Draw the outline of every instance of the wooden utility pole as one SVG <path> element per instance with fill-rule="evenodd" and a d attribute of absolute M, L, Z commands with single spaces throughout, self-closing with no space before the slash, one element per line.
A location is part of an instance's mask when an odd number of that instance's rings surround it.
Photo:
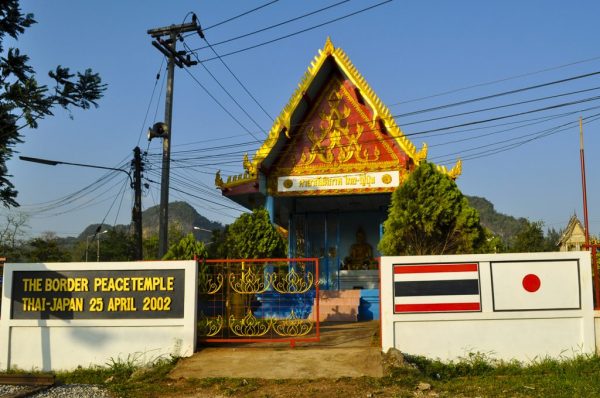
<path fill-rule="evenodd" d="M 134 153 L 134 158 L 132 162 L 133 168 L 134 169 L 133 176 L 132 187 L 134 190 L 134 205 L 132 209 L 132 221 L 134 233 L 135 253 L 135 260 L 143 260 L 142 219 L 141 180 L 141 176 L 143 165 L 141 158 L 141 152 L 139 147 L 135 147 L 133 151 Z"/>
<path fill-rule="evenodd" d="M 170 168 L 170 146 L 172 127 L 173 92 L 174 76 L 174 68 L 176 64 L 180 68 L 192 66 L 198 63 L 195 61 L 191 61 L 189 54 L 186 56 L 186 51 L 177 51 L 176 48 L 177 39 L 180 34 L 194 31 L 201 32 L 199 25 L 194 20 L 193 22 L 179 25 L 174 25 L 148 30 L 147 33 L 153 37 L 152 45 L 168 58 L 167 87 L 165 101 L 165 115 L 166 133 L 162 136 L 163 144 L 160 207 L 159 218 L 159 259 L 164 256 L 168 248 L 168 214 L 169 192 Z"/>

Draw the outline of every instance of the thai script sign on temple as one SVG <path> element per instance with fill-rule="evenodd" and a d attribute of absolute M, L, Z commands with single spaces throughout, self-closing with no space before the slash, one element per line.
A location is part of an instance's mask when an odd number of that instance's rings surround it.
<path fill-rule="evenodd" d="M 168 269 L 166 270 L 120 270 L 60 271 L 14 271 L 12 294 L 14 302 L 10 319 L 113 319 L 182 318 L 184 311 L 184 269 Z"/>
<path fill-rule="evenodd" d="M 398 170 L 393 171 L 373 172 L 355 173 L 316 175 L 294 176 L 286 176 L 278 177 L 277 183 L 278 187 L 278 192 L 321 191 L 334 190 L 346 190 L 378 188 L 394 188 L 398 186 L 400 182 L 400 175 Z"/>

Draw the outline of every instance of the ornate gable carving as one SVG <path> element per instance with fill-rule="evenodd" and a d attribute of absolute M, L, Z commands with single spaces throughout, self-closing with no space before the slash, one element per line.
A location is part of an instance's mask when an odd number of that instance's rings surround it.
<path fill-rule="evenodd" d="M 409 157 L 395 145 L 392 138 L 384 132 L 379 123 L 373 122 L 372 112 L 366 104 L 361 104 L 355 87 L 347 80 L 343 80 L 340 76 L 332 78 L 322 91 L 314 106 L 303 123 L 292 134 L 289 145 L 276 162 L 272 172 L 272 176 L 312 174 L 325 174 L 339 172 L 360 172 L 404 169 L 409 167 Z"/>

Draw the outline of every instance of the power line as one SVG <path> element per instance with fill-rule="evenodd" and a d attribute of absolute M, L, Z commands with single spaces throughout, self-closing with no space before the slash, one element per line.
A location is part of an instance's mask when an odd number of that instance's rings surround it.
<path fill-rule="evenodd" d="M 254 12 L 266 7 L 277 2 L 279 0 L 274 0 L 257 7 L 232 17 L 209 26 L 202 29 L 205 31 L 224 24 L 232 21 L 239 18 Z"/>
<path fill-rule="evenodd" d="M 104 199 L 100 199 L 105 195 L 112 191 L 116 187 L 122 183 L 119 181 L 101 193 L 92 197 L 86 201 L 74 207 L 65 210 L 60 212 L 48 214 L 46 214 L 50 211 L 56 210 L 67 205 L 83 199 L 83 197 L 67 202 L 63 205 L 56 206 L 52 208 L 46 209 L 42 211 L 34 211 L 30 213 L 32 217 L 39 218 L 48 218 L 70 213 L 87 208 L 98 205 L 113 198 L 113 194 Z M 41 217 L 42 214 L 45 214 L 45 217 Z M 125 183 L 129 182 L 125 179 Z"/>
<path fill-rule="evenodd" d="M 318 28 L 359 14 L 391 2 L 393 0 L 387 0 L 351 13 L 345 15 L 298 31 L 273 39 L 254 45 L 219 55 L 222 57 L 225 57 L 243 52 L 276 42 L 291 37 L 313 30 Z M 217 57 L 212 57 L 201 60 L 201 62 L 205 62 L 212 61 L 218 59 Z M 191 51 L 195 51 L 198 49 L 194 49 Z"/>
<path fill-rule="evenodd" d="M 86 195 L 93 193 L 108 183 L 118 175 L 116 170 L 112 170 L 107 172 L 95 181 L 74 192 L 53 200 L 26 205 L 21 206 L 24 208 L 30 207 L 32 208 L 31 213 L 38 213 L 50 211 L 57 208 L 63 207 L 76 201 L 82 198 Z M 127 162 L 123 163 L 124 159 L 113 168 L 115 169 L 121 169 L 128 164 Z M 103 193 L 94 197 L 95 198 L 103 194 Z"/>
<path fill-rule="evenodd" d="M 550 86 L 566 83 L 599 75 L 600 71 L 595 71 L 588 73 L 569 77 L 540 84 L 518 88 L 513 90 L 491 94 L 486 96 L 474 98 L 453 103 L 423 109 L 410 112 L 392 115 L 386 118 L 382 118 L 382 120 L 396 119 L 435 111 L 453 107 L 477 102 L 513 94 L 519 93 Z M 311 122 L 300 122 L 291 125 L 290 128 L 293 129 L 308 125 Z M 352 125 L 365 124 L 370 124 L 370 121 L 356 122 Z M 402 123 L 402 126 L 406 126 L 412 124 L 421 123 L 422 121 L 410 123 Z M 443 117 L 445 118 L 456 117 L 454 115 Z M 498 109 L 501 107 L 496 108 L 487 108 L 487 110 Z M 512 103 L 515 104 L 520 104 L 524 102 Z M 500 107 L 512 106 L 511 104 Z M 564 94 L 559 94 L 558 96 L 566 95 Z M 436 119 L 427 120 L 427 121 L 436 120 Z M 575 91 L 570 94 L 576 93 Z"/>
<path fill-rule="evenodd" d="M 163 56 L 161 63 L 161 64 L 157 73 L 155 81 L 147 108 L 142 124 L 136 146 L 139 146 L 140 141 L 145 128 L 146 123 L 147 119 L 151 106 L 158 83 L 160 79 L 160 73 L 165 59 Z M 162 92 L 162 85 L 161 87 L 161 94 Z"/>
<path fill-rule="evenodd" d="M 600 59 L 600 56 L 594 57 L 569 63 L 547 68 L 535 71 L 490 81 L 450 90 L 426 96 L 398 102 L 388 105 L 391 107 L 403 104 L 421 101 L 427 99 L 429 99 L 468 90 L 474 88 L 490 85 L 520 78 L 534 75 L 575 65 L 594 61 Z"/>
<path fill-rule="evenodd" d="M 531 90 L 554 85 L 561 84 L 598 75 L 600 71 L 595 71 L 588 73 L 569 77 L 540 84 L 518 88 L 519 89 L 496 93 L 482 97 L 478 97 L 453 103 L 427 108 L 405 113 L 393 115 L 384 119 L 405 117 L 434 111 L 475 102 L 482 101 L 494 98 Z M 220 141 L 243 136 L 244 135 L 231 135 L 233 136 L 215 138 L 178 145 L 179 146 L 188 146 L 192 144 L 197 143 Z M 309 122 L 300 122 L 291 125 L 291 128 L 297 128 L 309 124 Z M 256 142 L 260 142 L 253 133 L 249 132 L 245 127 L 238 123 L 243 128 L 254 138 Z M 353 125 L 372 123 L 368 121 L 354 123 Z M 501 106 L 503 107 L 510 106 L 521 102 L 511 104 Z M 457 116 L 455 114 L 445 117 L 447 118 Z M 410 124 L 402 123 L 402 127 Z M 565 94 L 559 94 L 558 96 L 567 95 Z M 416 122 L 421 123 L 422 121 Z"/>
<path fill-rule="evenodd" d="M 217 42 L 212 45 L 217 46 L 230 42 L 254 35 L 283 25 L 299 20 L 304 18 L 341 5 L 341 4 L 349 2 L 351 0 L 344 0 L 333 4 L 319 9 L 302 15 L 297 17 L 292 18 L 282 22 L 272 25 L 247 33 L 234 37 Z M 207 43 L 208 45 L 197 48 L 192 51 L 198 51 L 207 48 L 211 45 Z"/>
<path fill-rule="evenodd" d="M 507 91 L 485 96 L 457 102 L 439 106 L 428 108 L 406 113 L 394 115 L 394 118 L 404 117 L 453 107 L 490 99 L 508 95 L 532 90 L 581 79 L 593 76 L 600 74 L 600 71 L 595 71 L 593 72 L 584 74 L 562 79 L 540 84 Z"/>
<path fill-rule="evenodd" d="M 217 137 L 209 138 L 201 140 L 189 142 L 181 144 L 174 145 L 171 147 L 177 147 L 184 146 L 188 147 L 191 145 L 198 144 L 202 144 L 207 142 L 222 141 L 233 138 L 237 138 L 244 137 L 247 135 L 245 134 L 234 134 L 236 135 L 232 135 L 223 137 Z"/>
<path fill-rule="evenodd" d="M 470 137 L 458 140 L 448 141 L 441 143 L 429 145 L 429 148 L 463 142 L 470 140 L 477 139 L 501 133 L 515 130 L 541 123 L 547 122 L 547 121 L 559 118 L 563 118 L 577 113 L 581 113 L 580 109 L 575 111 L 568 112 L 549 117 L 545 117 L 539 120 L 541 118 L 536 118 L 533 122 L 517 126 L 488 133 L 479 135 L 474 137 Z M 586 111 L 600 108 L 600 105 L 595 107 L 588 108 L 583 111 Z"/>
<path fill-rule="evenodd" d="M 474 125 L 478 125 L 498 120 L 502 120 L 510 118 L 549 110 L 591 101 L 595 101 L 600 99 L 600 96 L 596 96 L 580 100 L 562 103 L 526 111 L 509 114 L 481 120 L 472 121 L 464 123 L 410 133 L 404 133 L 405 137 L 428 134 L 435 132 L 445 131 L 447 135 L 447 130 Z M 202 159 L 206 159 L 212 157 L 217 157 L 222 158 L 224 156 L 236 153 L 243 153 L 247 151 L 242 150 L 240 151 L 235 151 L 224 154 L 222 153 L 213 155 L 203 156 Z M 223 149 L 238 146 L 231 144 L 225 146 L 217 147 L 213 147 L 210 149 Z M 577 110 L 572 112 L 581 112 L 596 109 L 596 107 L 591 107 Z M 200 159 L 199 157 L 188 158 L 178 159 L 178 161 Z M 381 139 L 383 139 L 395 141 L 394 137 L 389 136 Z M 363 133 L 377 130 L 377 127 L 367 130 L 363 130 Z M 365 141 L 365 143 L 379 141 L 376 139 Z M 190 153 L 191 151 L 182 151 L 178 153 Z M 193 151 L 196 152 L 204 151 L 204 149 Z M 361 124 L 364 122 L 359 122 L 357 124 Z M 540 119 L 548 118 L 548 116 L 545 117 Z M 245 145 L 243 143 L 237 145 Z M 219 163 L 211 163 L 215 165 Z"/>
<path fill-rule="evenodd" d="M 427 134 L 432 132 L 445 131 L 451 129 L 485 123 L 492 121 L 501 120 L 508 118 L 554 109 L 586 102 L 593 101 L 600 99 L 600 96 L 596 96 L 581 100 L 564 103 L 540 108 L 532 110 L 494 117 L 486 119 L 463 123 L 455 125 L 421 131 L 412 133 L 404 134 L 406 136 L 413 136 Z"/>
<path fill-rule="evenodd" d="M 573 121 L 568 123 L 550 128 L 534 133 L 528 134 L 512 139 L 513 140 L 532 136 L 534 137 L 515 143 L 514 143 L 498 148 L 491 149 L 462 158 L 463 161 L 471 160 L 492 155 L 516 148 L 525 144 L 569 129 L 578 124 L 578 121 Z M 600 119 L 600 113 L 599 113 L 582 118 L 587 121 L 583 124 L 588 124 Z M 448 158 L 461 152 L 442 155 L 433 158 L 431 160 Z M 492 144 L 488 144 L 488 145 L 472 148 L 466 151 L 470 151 L 491 146 Z M 496 145 L 511 141 L 510 139 L 494 143 Z"/>
<path fill-rule="evenodd" d="M 405 126 L 424 123 L 462 116 L 494 110 L 502 109 L 504 108 L 531 103 L 538 102 L 561 97 L 584 93 L 585 92 L 595 91 L 600 89 L 600 86 L 588 89 L 580 90 L 543 97 L 522 101 L 485 108 L 444 116 L 422 120 L 414 122 L 404 123 L 401 125 Z M 396 115 L 395 118 L 399 118 Z"/>
<path fill-rule="evenodd" d="M 225 62 L 222 58 L 210 44 L 206 38 L 204 38 L 205 41 L 216 56 L 238 83 L 257 105 L 272 122 L 274 119 L 265 109 L 258 101 L 256 98 L 247 88 Z M 195 52 L 194 55 L 197 57 Z"/>
<path fill-rule="evenodd" d="M 203 201 L 217 205 L 222 207 L 227 208 L 238 211 L 240 211 L 240 210 L 230 206 L 212 201 L 212 200 L 207 199 L 176 188 L 174 187 L 170 187 L 172 190 L 194 197 Z M 150 183 L 154 184 L 158 184 L 158 183 L 152 180 L 146 178 L 146 180 Z"/>
<path fill-rule="evenodd" d="M 234 115 L 219 102 L 193 74 L 186 68 L 184 69 L 193 80 L 204 90 L 206 94 L 210 96 L 217 105 L 222 109 L 243 129 L 250 135 L 258 142 L 261 142 L 257 137 L 238 120 Z"/>
<path fill-rule="evenodd" d="M 256 144 L 256 142 L 254 141 L 246 141 L 246 142 L 230 144 L 220 146 L 204 147 L 194 150 L 190 150 L 174 151 L 173 153 L 179 154 L 191 152 L 202 152 L 211 151 L 216 149 L 220 149 L 235 148 L 243 145 L 247 145 Z M 156 153 L 151 153 L 150 156 L 157 156 L 160 154 Z"/>
<path fill-rule="evenodd" d="M 200 61 L 194 52 L 194 55 L 198 62 L 211 77 L 219 86 L 226 94 L 236 105 L 255 125 L 259 129 L 263 129 L 258 123 L 246 110 L 221 83 L 208 68 L 205 64 Z M 184 47 L 190 49 L 184 41 L 183 43 Z"/>

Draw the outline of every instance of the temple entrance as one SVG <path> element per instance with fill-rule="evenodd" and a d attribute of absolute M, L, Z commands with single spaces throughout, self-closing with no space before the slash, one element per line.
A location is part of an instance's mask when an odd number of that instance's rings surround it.
<path fill-rule="evenodd" d="M 290 251 L 289 256 L 293 258 L 304 257 L 312 257 L 319 258 L 320 268 L 319 282 L 322 290 L 341 290 L 359 288 L 359 286 L 349 285 L 342 280 L 347 276 L 372 271 L 376 273 L 377 265 L 375 258 L 380 255 L 376 248 L 380 238 L 381 227 L 386 215 L 384 211 L 343 212 L 345 211 L 325 212 L 296 213 L 291 217 L 290 226 Z"/>
<path fill-rule="evenodd" d="M 304 257 L 319 258 L 320 269 L 319 276 L 319 283 L 322 289 L 329 290 L 337 290 L 339 285 L 338 278 L 338 272 L 340 268 L 339 249 L 340 241 L 339 214 L 335 213 L 305 213 L 301 214 L 295 214 L 292 219 L 292 224 L 290 230 L 293 235 L 290 242 L 295 242 L 295 245 L 290 245 L 290 258 Z"/>

